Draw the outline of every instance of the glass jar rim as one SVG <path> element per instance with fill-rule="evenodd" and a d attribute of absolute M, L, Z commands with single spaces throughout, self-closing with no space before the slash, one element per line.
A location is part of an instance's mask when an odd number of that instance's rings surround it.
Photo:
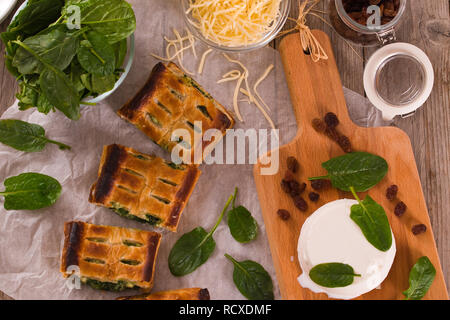
<path fill-rule="evenodd" d="M 372 29 L 358 23 L 350 17 L 344 8 L 342 0 L 335 0 L 335 4 L 338 14 L 346 25 L 355 31 L 360 33 L 367 34 L 377 34 L 392 29 L 397 25 L 401 18 L 406 8 L 406 0 L 400 0 L 400 6 L 398 12 L 392 21 L 384 25 L 382 25 L 376 29 Z"/>

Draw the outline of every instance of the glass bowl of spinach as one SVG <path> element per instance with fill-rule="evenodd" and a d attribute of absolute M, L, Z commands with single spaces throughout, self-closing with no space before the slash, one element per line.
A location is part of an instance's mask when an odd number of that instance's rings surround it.
<path fill-rule="evenodd" d="M 64 113 L 69 119 L 76 120 L 80 118 L 80 105 L 93 105 L 108 97 L 122 84 L 129 72 L 134 59 L 134 32 L 136 28 L 136 19 L 131 5 L 124 0 L 28 0 L 18 9 L 6 31 L 0 35 L 5 45 L 6 55 L 5 63 L 8 70 L 16 77 L 20 89 L 16 96 L 19 101 L 19 109 L 24 110 L 35 107 L 44 114 L 58 110 Z"/>

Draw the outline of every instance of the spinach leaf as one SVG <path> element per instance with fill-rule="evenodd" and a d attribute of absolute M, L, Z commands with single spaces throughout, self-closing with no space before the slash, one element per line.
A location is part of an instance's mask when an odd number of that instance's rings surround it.
<path fill-rule="evenodd" d="M 28 123 L 20 120 L 8 119 L 0 120 L 0 142 L 18 150 L 28 152 L 37 152 L 43 150 L 47 143 L 57 144 L 61 150 L 71 149 L 70 147 L 62 143 L 51 140 L 46 137 L 44 128 L 39 125 Z"/>
<path fill-rule="evenodd" d="M 41 63 L 44 59 L 48 64 L 52 64 L 57 69 L 62 70 L 66 69 L 70 64 L 76 54 L 80 44 L 79 36 L 80 31 L 74 33 L 68 31 L 65 25 L 60 25 L 58 26 L 49 28 L 34 36 L 27 38 L 23 42 L 32 52 L 22 46 L 17 50 L 12 62 L 12 65 L 17 68 L 20 73 L 24 74 L 41 73 L 45 68 L 45 64 Z"/>
<path fill-rule="evenodd" d="M 61 11 L 64 4 L 64 0 L 36 0 L 28 2 L 24 9 L 19 12 L 6 31 L 18 34 L 19 32 L 28 35 L 33 35 L 46 28 L 52 23 L 56 21 L 61 15 Z"/>
<path fill-rule="evenodd" d="M 309 178 L 309 180 L 330 179 L 335 188 L 345 191 L 350 191 L 350 187 L 354 187 L 356 192 L 362 192 L 366 191 L 374 186 L 383 179 L 387 172 L 388 166 L 386 160 L 379 156 L 364 152 L 355 152 L 334 158 L 322 164 L 322 166 L 328 171 L 328 175 L 325 176 Z"/>
<path fill-rule="evenodd" d="M 103 35 L 94 31 L 90 31 L 84 35 L 86 40 L 83 40 L 77 54 L 78 61 L 83 68 L 88 72 L 98 76 L 104 76 L 112 74 L 114 72 L 116 64 L 116 58 L 114 49 Z"/>
<path fill-rule="evenodd" d="M 310 270 L 309 275 L 312 281 L 313 281 L 319 285 L 325 287 L 330 288 L 345 287 L 353 283 L 355 277 L 359 277 L 362 275 L 355 274 L 353 269 L 350 265 L 341 263 L 324 263 L 315 266 Z"/>
<path fill-rule="evenodd" d="M 208 233 L 201 227 L 196 228 L 190 232 L 185 234 L 179 238 L 170 252 L 168 260 L 171 273 L 175 276 L 183 276 L 192 272 L 207 261 L 215 249 L 216 244 L 212 236 L 220 223 L 233 197 L 234 196 L 230 196 L 218 220 L 212 230 Z"/>
<path fill-rule="evenodd" d="M 127 39 L 124 39 L 114 44 L 113 45 L 114 50 L 116 59 L 116 69 L 120 68 L 123 66 L 126 56 L 128 48 L 127 45 Z"/>
<path fill-rule="evenodd" d="M 0 196 L 4 196 L 5 200 L 4 206 L 5 210 L 35 210 L 47 207 L 53 205 L 59 197 L 62 189 L 61 186 L 57 180 L 49 176 L 37 173 L 24 173 L 17 176 L 8 178 L 4 181 L 5 191 L 0 192 Z"/>
<path fill-rule="evenodd" d="M 80 101 L 78 93 L 75 89 L 67 76 L 59 70 L 54 68 L 47 68 L 42 73 L 40 77 L 40 83 L 42 91 L 45 95 L 50 103 L 59 110 L 63 112 L 70 120 L 78 120 L 80 117 Z"/>
<path fill-rule="evenodd" d="M 107 39 L 110 44 L 116 43 L 129 36 L 136 30 L 136 20 L 133 9 L 130 4 L 123 0 L 91 0 L 87 1 L 68 1 L 65 6 L 66 9 L 69 5 L 79 5 L 81 14 L 81 25 L 88 26 L 93 30 L 103 34 Z"/>
<path fill-rule="evenodd" d="M 77 60 L 73 60 L 69 68 L 68 76 L 76 91 L 78 91 L 80 95 L 84 92 L 85 88 L 81 80 L 81 76 L 84 72 L 84 71 L 81 66 L 78 62 Z"/>
<path fill-rule="evenodd" d="M 26 110 L 33 107 L 37 104 L 40 92 L 39 83 L 39 78 L 36 76 L 23 76 L 19 84 L 20 90 L 16 95 L 16 97 L 19 101 L 18 105 L 20 110 Z"/>
<path fill-rule="evenodd" d="M 231 233 L 234 239 L 239 242 L 244 243 L 250 242 L 252 240 L 257 236 L 257 230 L 258 226 L 256 221 L 251 214 L 245 207 L 241 206 L 235 207 L 235 201 L 237 194 L 237 187 L 233 197 L 232 210 L 228 212 L 228 225 Z"/>
<path fill-rule="evenodd" d="M 434 280 L 436 274 L 436 270 L 431 262 L 428 257 L 424 256 L 418 259 L 418 260 L 411 270 L 409 276 L 409 288 L 402 293 L 406 296 L 405 300 L 419 300 L 423 298 L 429 289 Z"/>
<path fill-rule="evenodd" d="M 249 300 L 273 300 L 274 298 L 272 279 L 266 270 L 259 264 L 253 261 L 249 260 L 239 262 L 229 255 L 225 253 L 225 257 L 231 261 L 234 265 L 233 280 L 239 291 Z"/>
<path fill-rule="evenodd" d="M 109 91 L 113 89 L 116 81 L 116 78 L 114 74 L 109 75 L 105 76 L 98 76 L 90 74 L 82 74 L 80 78 L 82 83 L 91 93 L 96 94 L 101 94 Z"/>
<path fill-rule="evenodd" d="M 392 245 L 392 234 L 389 222 L 383 207 L 374 201 L 368 194 L 362 202 L 358 197 L 353 187 L 350 188 L 355 198 L 359 204 L 352 206 L 350 217 L 359 227 L 368 241 L 370 243 L 376 248 L 381 251 L 388 251 Z"/>
<path fill-rule="evenodd" d="M 51 111 L 54 110 L 53 106 L 45 95 L 44 93 L 41 93 L 38 98 L 36 108 L 37 106 L 38 111 L 42 113 L 47 114 Z"/>

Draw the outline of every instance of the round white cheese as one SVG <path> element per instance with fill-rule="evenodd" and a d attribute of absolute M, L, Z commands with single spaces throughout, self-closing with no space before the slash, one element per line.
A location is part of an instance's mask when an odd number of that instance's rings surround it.
<path fill-rule="evenodd" d="M 0 23 L 7 17 L 13 8 L 17 0 L 1 0 L 0 3 Z"/>
<path fill-rule="evenodd" d="M 343 299 L 353 299 L 378 287 L 387 276 L 393 263 L 396 251 L 394 235 L 391 248 L 385 252 L 379 250 L 369 243 L 356 223 L 350 218 L 351 206 L 359 203 L 355 200 L 341 199 L 326 204 L 315 211 L 303 224 L 298 242 L 298 259 L 303 272 L 298 278 L 300 285 L 317 293 L 326 293 L 330 298 Z M 328 288 L 320 286 L 310 279 L 309 272 L 313 267 L 319 264 L 335 262 L 347 264 L 353 267 L 355 273 L 362 277 L 355 277 L 353 283 L 349 286 L 337 288 Z"/>

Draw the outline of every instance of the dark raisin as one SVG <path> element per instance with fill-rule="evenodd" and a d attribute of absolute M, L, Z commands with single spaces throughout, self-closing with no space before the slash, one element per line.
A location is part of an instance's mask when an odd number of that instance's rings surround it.
<path fill-rule="evenodd" d="M 394 211 L 395 215 L 399 217 L 403 215 L 405 212 L 407 208 L 406 204 L 404 202 L 400 201 L 395 207 Z"/>
<path fill-rule="evenodd" d="M 290 182 L 291 192 L 290 194 L 293 198 L 303 193 L 306 188 L 306 183 L 299 183 L 296 181 L 292 181 Z"/>
<path fill-rule="evenodd" d="M 278 216 L 283 220 L 288 220 L 290 218 L 290 214 L 289 211 L 288 211 L 284 209 L 279 209 L 277 212 Z"/>
<path fill-rule="evenodd" d="M 352 152 L 352 148 L 351 143 L 348 137 L 343 135 L 339 136 L 339 137 L 337 142 L 344 152 L 348 153 Z"/>
<path fill-rule="evenodd" d="M 312 202 L 316 202 L 318 201 L 320 196 L 319 194 L 314 192 L 310 192 L 308 196 L 309 196 L 309 198 Z"/>
<path fill-rule="evenodd" d="M 418 235 L 422 233 L 426 232 L 427 228 L 424 224 L 417 224 L 412 227 L 412 232 L 414 235 Z"/>
<path fill-rule="evenodd" d="M 299 164 L 296 158 L 292 156 L 289 156 L 287 159 L 287 167 L 292 173 L 296 173 L 298 169 L 299 165 Z"/>
<path fill-rule="evenodd" d="M 312 120 L 312 125 L 314 129 L 314 130 L 320 133 L 324 133 L 326 129 L 326 124 L 323 120 L 316 118 Z"/>
<path fill-rule="evenodd" d="M 329 186 L 329 180 L 321 179 L 317 180 L 312 180 L 311 183 L 311 187 L 315 190 L 321 190 Z"/>
<path fill-rule="evenodd" d="M 289 181 L 283 179 L 281 182 L 281 187 L 284 192 L 288 194 L 292 193 L 291 192 L 290 184 Z"/>
<path fill-rule="evenodd" d="M 299 196 L 297 196 L 293 198 L 295 206 L 300 210 L 304 212 L 308 209 L 308 206 L 306 202 L 302 197 L 298 195 Z"/>
<path fill-rule="evenodd" d="M 326 135 L 332 140 L 336 142 L 338 142 L 340 137 L 340 135 L 338 131 L 334 128 L 328 127 L 327 128 L 325 131 Z"/>
<path fill-rule="evenodd" d="M 284 180 L 289 181 L 295 180 L 295 178 L 292 172 L 288 170 L 287 170 L 284 177 Z"/>
<path fill-rule="evenodd" d="M 325 115 L 324 120 L 328 128 L 335 128 L 339 123 L 339 121 L 335 113 L 330 112 Z"/>
<path fill-rule="evenodd" d="M 391 185 L 391 186 L 387 188 L 386 193 L 386 198 L 391 201 L 395 199 L 397 195 L 398 191 L 398 186 L 396 185 Z"/>

